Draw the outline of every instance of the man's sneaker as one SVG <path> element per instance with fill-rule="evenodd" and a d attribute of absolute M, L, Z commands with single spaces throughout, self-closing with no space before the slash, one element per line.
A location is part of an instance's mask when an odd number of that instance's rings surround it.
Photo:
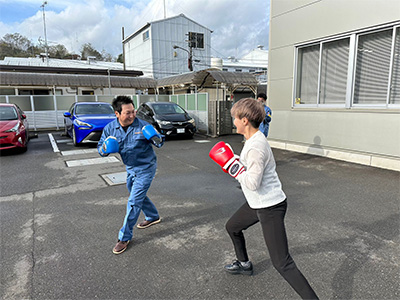
<path fill-rule="evenodd" d="M 129 243 L 129 241 L 121 241 L 119 239 L 117 243 L 113 249 L 113 253 L 116 254 L 120 254 L 126 250 Z"/>
<path fill-rule="evenodd" d="M 143 229 L 146 228 L 150 226 L 161 222 L 161 218 L 158 219 L 153 221 L 148 221 L 146 220 L 141 223 L 140 222 L 137 226 L 137 228 Z"/>
<path fill-rule="evenodd" d="M 231 264 L 227 265 L 224 267 L 225 271 L 226 271 L 231 274 L 235 274 L 252 275 L 253 273 L 253 267 L 251 262 L 249 260 L 248 264 L 250 264 L 246 267 L 243 267 L 240 261 L 236 260 Z"/>

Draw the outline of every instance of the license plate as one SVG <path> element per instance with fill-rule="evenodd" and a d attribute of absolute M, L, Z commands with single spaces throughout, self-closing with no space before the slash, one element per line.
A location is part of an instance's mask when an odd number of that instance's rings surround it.
<path fill-rule="evenodd" d="M 185 133 L 185 129 L 183 128 L 177 128 L 177 132 L 178 134 L 181 133 Z"/>

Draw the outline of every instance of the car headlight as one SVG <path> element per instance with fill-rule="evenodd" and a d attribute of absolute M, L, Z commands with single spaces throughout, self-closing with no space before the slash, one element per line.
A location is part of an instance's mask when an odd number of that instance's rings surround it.
<path fill-rule="evenodd" d="M 168 125 L 172 123 L 170 121 L 156 120 L 159 125 Z"/>
<path fill-rule="evenodd" d="M 195 120 L 193 118 L 188 121 L 188 122 L 194 125 L 195 125 Z"/>
<path fill-rule="evenodd" d="M 19 133 L 19 124 L 18 122 L 15 126 L 8 130 L 4 131 L 5 132 L 15 132 Z"/>
<path fill-rule="evenodd" d="M 92 128 L 92 125 L 88 123 L 78 120 L 76 120 L 76 124 L 80 126 L 82 126 Z"/>

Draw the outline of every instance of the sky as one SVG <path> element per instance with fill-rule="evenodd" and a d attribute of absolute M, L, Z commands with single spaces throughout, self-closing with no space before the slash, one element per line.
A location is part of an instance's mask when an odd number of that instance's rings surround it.
<path fill-rule="evenodd" d="M 225 58 L 232 56 L 239 58 L 261 45 L 268 50 L 269 30 L 269 17 L 270 11 L 269 0 L 118 0 L 48 0 L 44 8 L 46 29 L 48 45 L 63 44 L 70 52 L 79 53 L 82 45 L 89 42 L 98 52 L 105 51 L 115 57 L 122 53 L 122 27 L 124 27 L 125 37 L 130 35 L 149 22 L 164 19 L 164 12 L 167 18 L 183 13 L 189 18 L 213 31 L 211 41 L 211 52 L 213 57 Z M 42 3 L 45 1 L 37 0 L 0 0 L 0 38 L 9 33 L 19 33 L 29 39 L 34 44 L 45 41 Z"/>

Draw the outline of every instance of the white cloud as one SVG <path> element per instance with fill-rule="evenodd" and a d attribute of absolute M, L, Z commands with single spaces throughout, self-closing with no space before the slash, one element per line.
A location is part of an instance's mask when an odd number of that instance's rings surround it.
<path fill-rule="evenodd" d="M 99 51 L 104 50 L 116 56 L 122 52 L 122 37 L 121 28 L 125 27 L 125 37 L 133 33 L 148 22 L 164 18 L 163 0 L 113 0 L 109 1 L 97 0 L 76 1 L 60 0 L 50 0 L 45 8 L 47 35 L 49 43 L 53 42 L 65 45 L 69 51 L 79 52 L 83 44 L 89 42 Z M 261 44 L 268 48 L 269 1 L 261 0 L 192 0 L 188 1 L 184 0 L 166 1 L 167 11 L 167 18 L 183 13 L 188 17 L 212 30 L 212 55 L 225 57 L 233 55 L 240 57 Z M 5 24 L 0 22 L 0 36 L 3 37 L 7 33 L 13 33 L 18 32 L 37 43 L 39 37 L 44 38 L 42 11 L 37 3 L 42 1 L 25 0 L 17 1 L 20 5 L 29 4 L 35 4 L 30 17 L 18 23 L 12 24 Z M 0 0 L 0 11 L 2 6 L 7 5 L 4 1 Z"/>

